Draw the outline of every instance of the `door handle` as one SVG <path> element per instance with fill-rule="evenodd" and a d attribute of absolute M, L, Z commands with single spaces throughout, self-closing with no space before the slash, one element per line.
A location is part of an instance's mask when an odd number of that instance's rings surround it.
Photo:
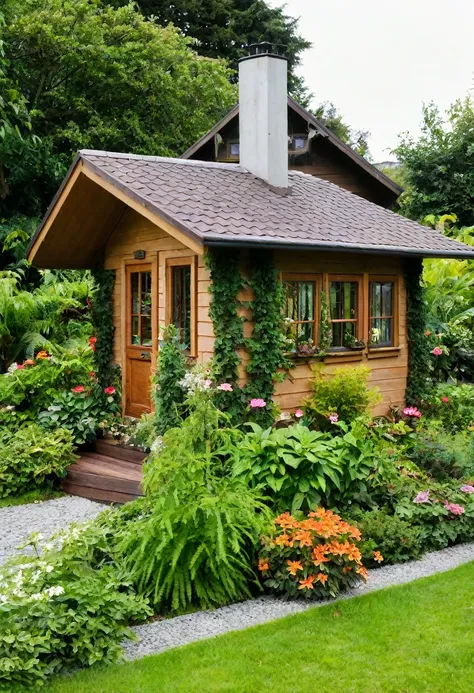
<path fill-rule="evenodd" d="M 148 352 L 141 352 L 141 354 L 140 355 L 142 360 L 151 360 L 151 354 Z"/>

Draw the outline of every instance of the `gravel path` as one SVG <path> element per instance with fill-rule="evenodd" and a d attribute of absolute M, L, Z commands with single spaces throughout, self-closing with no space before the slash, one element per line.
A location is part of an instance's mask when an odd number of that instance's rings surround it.
<path fill-rule="evenodd" d="M 9 556 L 15 552 L 15 548 L 24 542 L 32 532 L 41 532 L 45 538 L 74 522 L 83 522 L 93 518 L 104 509 L 103 505 L 76 496 L 65 496 L 57 499 L 36 503 L 0 508 L 0 566 L 4 563 Z"/>
<path fill-rule="evenodd" d="M 264 597 L 210 611 L 200 612 L 137 626 L 132 629 L 140 638 L 139 642 L 126 642 L 125 647 L 125 657 L 131 660 L 203 639 L 232 631 L 240 630 L 335 601 L 331 600 L 317 604 L 302 602 L 287 602 L 271 597 Z M 474 542 L 427 554 L 420 560 L 370 570 L 368 582 L 344 595 L 341 599 L 346 599 L 394 585 L 404 584 L 419 578 L 450 570 L 462 564 L 474 560 Z"/>

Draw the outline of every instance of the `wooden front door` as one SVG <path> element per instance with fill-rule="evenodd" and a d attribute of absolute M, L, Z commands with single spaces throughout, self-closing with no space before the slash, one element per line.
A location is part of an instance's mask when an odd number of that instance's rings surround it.
<path fill-rule="evenodd" d="M 125 414 L 130 416 L 139 417 L 145 412 L 149 412 L 151 407 L 150 392 L 150 383 L 153 341 L 153 293 L 155 289 L 152 285 L 152 266 L 143 264 L 126 266 L 126 328 L 125 357 L 126 375 Z"/>

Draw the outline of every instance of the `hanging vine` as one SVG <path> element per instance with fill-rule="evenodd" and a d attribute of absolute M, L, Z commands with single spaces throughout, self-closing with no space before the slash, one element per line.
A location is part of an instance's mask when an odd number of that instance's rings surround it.
<path fill-rule="evenodd" d="M 422 282 L 423 263 L 421 259 L 412 259 L 406 262 L 405 276 L 407 299 L 408 362 L 408 378 L 406 392 L 406 400 L 409 405 L 418 403 L 426 397 L 429 382 L 428 375 L 430 371 L 429 348 L 426 332 L 426 303 L 424 299 L 424 289 Z"/>
<path fill-rule="evenodd" d="M 98 383 L 104 388 L 114 385 L 116 389 L 120 387 L 120 379 L 119 368 L 113 364 L 114 325 L 113 320 L 113 293 L 115 281 L 115 271 L 102 268 L 93 269 L 91 273 L 94 281 L 95 287 L 91 308 L 91 322 L 93 326 L 95 342 L 91 339 L 91 345 L 94 350 L 94 358 Z"/>
<path fill-rule="evenodd" d="M 255 252 L 251 259 L 251 274 L 248 282 L 254 293 L 254 298 L 250 305 L 252 310 L 254 327 L 252 337 L 246 340 L 246 344 L 249 355 L 249 361 L 247 368 L 249 380 L 246 389 L 249 398 L 263 399 L 267 405 L 263 408 L 254 409 L 253 418 L 262 425 L 270 425 L 274 422 L 271 405 L 274 392 L 274 384 L 278 377 L 278 369 L 288 369 L 290 365 L 284 353 L 284 345 L 285 341 L 282 326 L 282 314 L 284 303 L 284 291 L 270 253 L 266 252 Z"/>
<path fill-rule="evenodd" d="M 212 320 L 215 337 L 213 364 L 213 378 L 219 384 L 227 383 L 232 386 L 232 390 L 218 392 L 216 405 L 230 414 L 234 422 L 239 421 L 242 417 L 245 405 L 244 396 L 238 384 L 239 376 L 238 368 L 240 363 L 238 349 L 244 345 L 243 318 L 239 315 L 239 311 L 242 306 L 238 298 L 238 294 L 243 287 L 243 282 L 240 272 L 240 261 L 239 254 L 225 249 L 213 249 L 208 251 L 205 258 L 207 267 L 210 272 L 211 281 L 210 292 L 212 297 L 209 313 Z"/>
<path fill-rule="evenodd" d="M 320 294 L 320 326 L 317 356 L 321 358 L 325 357 L 331 345 L 332 339 L 332 335 L 328 303 L 326 291 L 322 290 Z"/>

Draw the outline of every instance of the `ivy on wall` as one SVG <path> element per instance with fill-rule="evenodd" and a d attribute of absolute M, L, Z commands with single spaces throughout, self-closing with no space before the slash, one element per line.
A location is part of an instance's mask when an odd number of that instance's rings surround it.
<path fill-rule="evenodd" d="M 152 396 L 154 404 L 154 422 L 156 435 L 162 436 L 169 429 L 179 426 L 182 421 L 182 407 L 185 397 L 185 392 L 180 383 L 186 373 L 186 359 L 183 353 L 183 348 L 180 342 L 178 329 L 171 323 L 163 329 L 158 358 L 157 371 L 152 377 Z"/>
<path fill-rule="evenodd" d="M 254 298 L 250 305 L 252 310 L 254 327 L 252 337 L 246 340 L 246 345 L 249 355 L 249 361 L 247 369 L 249 380 L 246 390 L 249 398 L 261 398 L 267 403 L 264 408 L 254 409 L 253 418 L 263 426 L 273 424 L 273 417 L 271 404 L 274 391 L 274 385 L 279 369 L 287 369 L 290 365 L 284 354 L 284 345 L 285 341 L 282 326 L 282 312 L 284 304 L 284 288 L 280 281 L 272 259 L 271 253 L 267 251 L 259 251 L 253 253 L 251 257 L 251 270 L 250 277 L 248 282 L 254 293 Z"/>
<path fill-rule="evenodd" d="M 115 271 L 101 268 L 92 269 L 92 276 L 96 287 L 94 293 L 91 309 L 91 320 L 96 340 L 94 353 L 97 379 L 103 389 L 112 385 L 119 389 L 121 385 L 119 368 L 113 364 L 114 325 L 113 320 L 113 293 L 115 281 Z"/>
<path fill-rule="evenodd" d="M 321 358 L 325 357 L 331 345 L 332 335 L 328 301 L 326 291 L 322 290 L 320 294 L 320 325 L 318 349 L 317 355 Z"/>
<path fill-rule="evenodd" d="M 408 351 L 408 379 L 406 391 L 406 403 L 411 404 L 419 403 L 427 395 L 428 381 L 428 375 L 430 371 L 429 345 L 426 334 L 426 323 L 427 311 L 422 282 L 423 263 L 421 259 L 411 259 L 406 262 L 405 269 L 405 277 L 407 296 L 407 313 Z"/>

